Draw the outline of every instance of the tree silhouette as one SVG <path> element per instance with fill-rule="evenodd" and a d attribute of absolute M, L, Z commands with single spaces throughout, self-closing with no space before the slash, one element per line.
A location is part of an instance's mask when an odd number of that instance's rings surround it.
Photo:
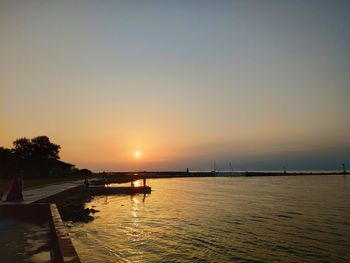
<path fill-rule="evenodd" d="M 58 145 L 50 142 L 49 138 L 46 136 L 39 136 L 37 137 L 36 137 L 31 140 L 32 148 L 32 154 L 39 157 L 47 159 L 54 159 L 56 160 L 60 158 L 59 155 L 59 151 L 61 147 Z"/>
<path fill-rule="evenodd" d="M 16 139 L 13 143 L 13 148 L 11 149 L 0 147 L 0 178 L 10 178 L 17 175 L 21 175 L 25 178 L 50 177 L 60 177 L 76 175 L 79 176 L 89 176 L 93 173 L 87 169 L 80 169 L 74 168 L 74 165 L 66 162 L 60 161 L 59 152 L 61 148 L 60 145 L 51 142 L 48 136 L 39 136 L 29 139 L 24 137 Z"/>
<path fill-rule="evenodd" d="M 32 153 L 32 144 L 30 140 L 26 138 L 18 138 L 20 139 L 16 139 L 13 143 L 14 148 L 12 150 L 15 154 L 17 156 L 22 159 L 25 159 L 30 157 Z"/>
<path fill-rule="evenodd" d="M 14 141 L 13 144 L 14 146 L 13 151 L 19 158 L 26 159 L 30 158 L 51 159 L 55 159 L 55 160 L 59 159 L 59 151 L 61 147 L 58 145 L 50 142 L 49 138 L 46 136 L 38 136 L 31 139 L 25 138 L 20 138 Z"/>
<path fill-rule="evenodd" d="M 47 136 L 38 136 L 31 139 L 23 137 L 15 140 L 13 143 L 13 148 L 11 149 L 0 148 L 0 177 L 11 177 L 15 175 L 22 175 L 27 178 L 32 177 L 40 177 L 57 176 L 70 175 L 73 165 L 59 161 L 59 154 L 60 146 L 51 142 Z"/>

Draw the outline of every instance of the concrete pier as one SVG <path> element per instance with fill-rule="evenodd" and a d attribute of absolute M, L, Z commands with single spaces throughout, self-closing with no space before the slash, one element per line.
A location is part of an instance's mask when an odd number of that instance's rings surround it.
<path fill-rule="evenodd" d="M 31 188 L 23 191 L 23 197 L 24 201 L 20 202 L 5 202 L 6 197 L 4 194 L 2 202 L 0 200 L 0 205 L 17 204 L 29 204 L 38 202 L 45 199 L 49 197 L 60 193 L 83 185 L 84 181 L 85 180 L 77 180 L 77 181 L 55 184 L 44 186 Z"/>

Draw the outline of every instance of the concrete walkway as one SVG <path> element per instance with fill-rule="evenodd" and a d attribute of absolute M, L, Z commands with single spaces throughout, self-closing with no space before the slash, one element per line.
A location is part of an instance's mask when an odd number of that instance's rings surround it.
<path fill-rule="evenodd" d="M 6 202 L 4 201 L 6 198 L 4 194 L 3 199 L 4 200 L 0 201 L 0 205 L 10 204 L 17 203 L 27 204 L 32 203 L 37 201 L 51 196 L 68 189 L 79 186 L 84 184 L 84 180 L 76 180 L 78 181 L 67 182 L 65 183 L 53 184 L 40 187 L 31 188 L 23 191 L 23 195 L 24 201 L 22 202 Z"/>

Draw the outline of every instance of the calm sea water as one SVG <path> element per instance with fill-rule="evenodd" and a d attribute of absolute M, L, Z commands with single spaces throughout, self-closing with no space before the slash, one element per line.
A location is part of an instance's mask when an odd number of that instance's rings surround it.
<path fill-rule="evenodd" d="M 75 223 L 70 229 L 72 240 L 83 262 L 350 262 L 350 177 L 336 176 L 297 176 L 293 177 L 259 177 L 168 179 L 156 179 L 147 181 L 154 191 L 149 195 L 95 197 L 87 206 L 100 210 L 93 222 L 87 223 Z"/>

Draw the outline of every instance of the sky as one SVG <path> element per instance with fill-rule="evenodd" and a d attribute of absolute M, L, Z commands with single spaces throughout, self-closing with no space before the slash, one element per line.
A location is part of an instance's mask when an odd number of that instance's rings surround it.
<path fill-rule="evenodd" d="M 45 135 L 61 146 L 61 160 L 96 171 L 163 170 L 211 170 L 215 159 L 218 169 L 228 169 L 230 161 L 234 170 L 289 169 L 340 169 L 343 162 L 350 163 L 350 1 L 297 0 L 197 1 L 186 0 L 170 1 L 88 1 L 0 0 L 0 146 L 11 147 L 15 138 Z M 133 155 L 138 150 L 141 156 Z"/>

